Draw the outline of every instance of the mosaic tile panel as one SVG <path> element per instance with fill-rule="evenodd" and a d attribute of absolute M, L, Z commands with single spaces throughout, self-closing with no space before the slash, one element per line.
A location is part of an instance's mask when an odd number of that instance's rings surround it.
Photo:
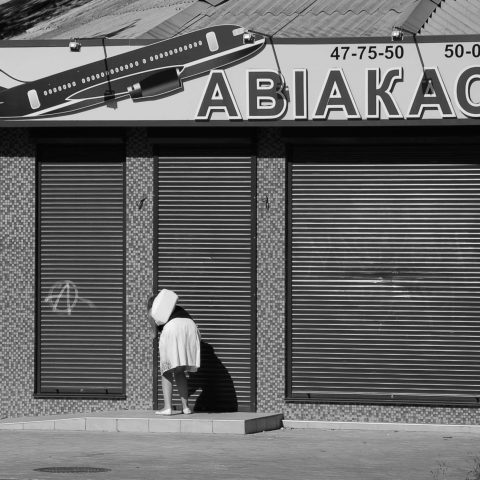
<path fill-rule="evenodd" d="M 26 409 L 33 389 L 34 308 L 35 296 L 34 284 L 35 264 L 35 231 L 34 227 L 35 215 L 35 171 L 34 150 L 24 129 L 1 129 L 0 134 L 0 159 L 1 163 L 0 182 L 0 214 L 1 275 L 0 279 L 1 293 L 1 338 L 2 344 L 1 353 L 1 417 L 7 417 L 12 410 L 12 403 L 17 408 Z M 29 400 L 25 399 L 25 392 L 29 392 Z"/>
<path fill-rule="evenodd" d="M 285 153 L 276 129 L 261 129 L 259 133 L 257 168 L 257 411 L 262 412 L 275 412 L 283 409 L 285 386 L 284 364 L 285 346 L 285 288 L 284 284 L 285 268 Z"/>
<path fill-rule="evenodd" d="M 257 407 L 259 412 L 275 411 L 284 413 L 285 418 L 302 420 L 389 422 L 459 424 L 480 424 L 480 408 L 411 406 L 352 404 L 285 403 L 285 396 L 285 239 L 286 163 L 285 152 L 278 129 L 260 129 L 258 141 L 258 176 L 257 183 L 258 205 L 257 275 L 258 315 L 257 348 Z"/>
<path fill-rule="evenodd" d="M 0 333 L 2 340 L 0 353 L 1 397 L 0 417 L 99 411 L 109 409 L 147 409 L 152 407 L 153 349 L 145 316 L 145 303 L 153 286 L 153 155 L 144 129 L 130 129 L 127 135 L 127 253 L 126 257 L 127 281 L 127 399 L 123 401 L 105 400 L 34 399 L 35 243 L 35 148 L 25 129 L 2 129 L 0 133 L 0 206 L 2 212 L 0 238 L 2 246 Z M 309 420 L 388 422 L 480 424 L 480 410 L 475 408 L 417 407 L 406 406 L 290 403 L 285 402 L 285 182 L 286 160 L 279 129 L 259 129 L 258 148 L 258 255 L 257 278 L 258 286 L 257 377 L 257 410 L 283 412 L 286 418 Z"/>
<path fill-rule="evenodd" d="M 127 317 L 127 348 L 126 355 L 128 408 L 150 409 L 153 405 L 153 350 L 149 324 L 145 317 L 147 301 L 152 293 L 153 279 L 153 164 L 153 155 L 145 129 L 131 129 L 127 138 L 127 167 L 126 171 L 127 183 L 126 197 L 127 201 L 127 235 L 126 239 L 127 255 L 126 295 Z"/>
<path fill-rule="evenodd" d="M 1 187 L 1 209 L 7 214 L 2 217 L 2 319 L 2 391 L 1 416 L 6 417 L 128 409 L 152 409 L 152 346 L 145 314 L 145 303 L 152 289 L 153 216 L 152 185 L 153 161 L 145 130 L 133 129 L 128 132 L 127 139 L 126 187 L 127 239 L 126 273 L 127 281 L 127 340 L 126 344 L 127 378 L 127 400 L 34 399 L 34 329 L 35 313 L 34 309 L 35 279 L 35 147 L 29 140 L 25 130 L 0 130 L 0 156 L 2 164 Z"/>
<path fill-rule="evenodd" d="M 286 418 L 302 420 L 347 421 L 370 422 L 424 423 L 429 424 L 480 424 L 480 412 L 479 408 L 414 406 L 374 405 L 360 405 L 344 404 L 340 405 L 330 404 L 286 404 L 282 410 Z"/>

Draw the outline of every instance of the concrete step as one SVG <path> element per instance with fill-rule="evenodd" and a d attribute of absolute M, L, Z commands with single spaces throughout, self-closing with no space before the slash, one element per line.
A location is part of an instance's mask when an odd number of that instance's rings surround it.
<path fill-rule="evenodd" d="M 190 415 L 185 415 L 180 412 L 175 412 L 170 416 L 156 416 L 154 411 L 132 411 L 128 410 L 51 416 L 13 418 L 0 420 L 0 430 L 41 430 L 74 431 L 123 432 L 142 433 L 212 433 L 235 434 L 248 434 L 277 429 L 282 427 L 283 414 L 247 413 L 242 412 L 224 413 L 194 413 Z"/>

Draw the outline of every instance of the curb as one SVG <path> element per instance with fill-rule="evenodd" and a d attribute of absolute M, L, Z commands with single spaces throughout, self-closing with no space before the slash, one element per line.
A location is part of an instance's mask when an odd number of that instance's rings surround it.
<path fill-rule="evenodd" d="M 357 422 L 340 422 L 318 421 L 290 420 L 283 420 L 283 424 L 284 428 L 293 429 L 312 429 L 335 430 L 358 430 L 381 431 L 424 432 L 459 433 L 471 433 L 480 434 L 480 425 L 436 424 L 395 423 Z"/>

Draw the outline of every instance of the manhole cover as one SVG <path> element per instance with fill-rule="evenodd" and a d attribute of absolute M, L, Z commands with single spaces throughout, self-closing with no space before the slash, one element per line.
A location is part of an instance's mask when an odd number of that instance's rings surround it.
<path fill-rule="evenodd" d="M 89 473 L 106 472 L 111 471 L 111 469 L 98 467 L 71 466 L 59 466 L 57 467 L 45 467 L 34 469 L 35 471 L 51 473 Z"/>

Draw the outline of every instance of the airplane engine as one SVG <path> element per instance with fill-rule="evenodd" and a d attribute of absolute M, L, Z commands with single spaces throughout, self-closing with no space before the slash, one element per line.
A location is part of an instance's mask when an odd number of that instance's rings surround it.
<path fill-rule="evenodd" d="M 147 77 L 127 89 L 132 99 L 138 99 L 161 95 L 173 92 L 182 88 L 182 84 L 179 75 L 179 69 L 175 68 L 170 68 L 168 69 L 162 70 Z"/>

